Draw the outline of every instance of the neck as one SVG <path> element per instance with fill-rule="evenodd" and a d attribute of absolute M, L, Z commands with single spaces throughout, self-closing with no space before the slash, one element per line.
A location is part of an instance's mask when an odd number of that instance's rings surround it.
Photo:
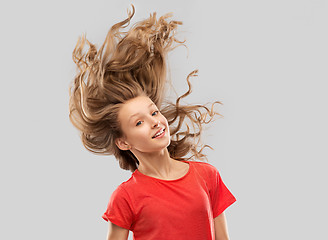
<path fill-rule="evenodd" d="M 176 160 L 170 158 L 167 148 L 164 149 L 158 152 L 149 153 L 133 152 L 134 156 L 135 155 L 139 162 L 138 171 L 146 175 L 161 178 L 167 178 L 173 172 L 176 161 Z"/>

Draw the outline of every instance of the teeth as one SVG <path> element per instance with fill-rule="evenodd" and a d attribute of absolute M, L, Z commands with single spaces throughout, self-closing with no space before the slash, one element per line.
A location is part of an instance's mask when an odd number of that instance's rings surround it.
<path fill-rule="evenodd" d="M 164 132 L 164 130 L 163 128 L 160 132 L 153 137 L 154 138 L 158 136 Z"/>

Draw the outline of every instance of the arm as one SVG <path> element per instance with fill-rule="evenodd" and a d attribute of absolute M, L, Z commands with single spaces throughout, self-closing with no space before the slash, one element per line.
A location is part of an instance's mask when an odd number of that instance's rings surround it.
<path fill-rule="evenodd" d="M 109 225 L 108 233 L 107 238 L 107 240 L 126 240 L 128 239 L 129 231 L 128 229 L 123 228 L 108 221 Z"/>
<path fill-rule="evenodd" d="M 215 240 L 229 240 L 229 238 L 227 224 L 224 211 L 220 215 L 215 218 L 214 217 L 215 235 Z"/>

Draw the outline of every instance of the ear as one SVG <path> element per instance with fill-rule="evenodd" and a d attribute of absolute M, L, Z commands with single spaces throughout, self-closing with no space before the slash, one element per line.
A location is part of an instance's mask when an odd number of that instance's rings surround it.
<path fill-rule="evenodd" d="M 130 149 L 130 145 L 122 138 L 117 138 L 115 141 L 116 146 L 121 150 L 128 150 Z"/>

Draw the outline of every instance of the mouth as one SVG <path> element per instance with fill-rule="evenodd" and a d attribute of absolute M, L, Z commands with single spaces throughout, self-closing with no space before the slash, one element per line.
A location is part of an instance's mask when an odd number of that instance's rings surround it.
<path fill-rule="evenodd" d="M 163 128 L 159 130 L 152 138 L 152 139 L 163 136 L 165 134 L 165 130 L 167 129 Z"/>

